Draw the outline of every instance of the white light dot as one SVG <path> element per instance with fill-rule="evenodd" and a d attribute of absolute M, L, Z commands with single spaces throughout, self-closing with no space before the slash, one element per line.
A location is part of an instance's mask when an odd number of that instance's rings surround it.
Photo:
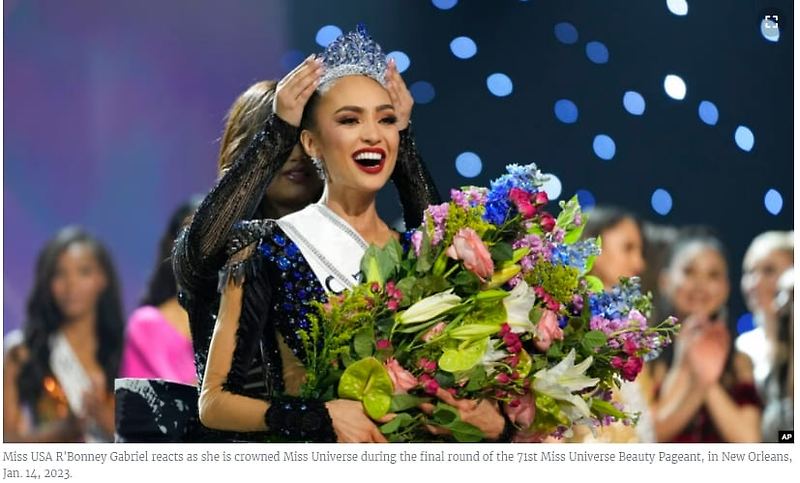
<path fill-rule="evenodd" d="M 562 184 L 560 180 L 557 176 L 553 174 L 548 173 L 544 175 L 550 178 L 544 182 L 542 188 L 548 196 L 548 200 L 554 200 L 558 199 L 561 195 L 562 191 Z"/>
<path fill-rule="evenodd" d="M 674 99 L 679 100 L 683 100 L 685 97 L 687 88 L 685 83 L 682 78 L 676 75 L 666 75 L 664 82 L 664 88 L 668 96 Z"/>
<path fill-rule="evenodd" d="M 765 18 L 761 20 L 760 29 L 762 36 L 767 40 L 771 42 L 778 42 L 780 38 L 780 31 L 778 23 L 771 19 Z"/>
<path fill-rule="evenodd" d="M 778 191 L 774 189 L 770 189 L 765 195 L 764 200 L 764 204 L 767 211 L 773 215 L 778 215 L 782 209 L 783 205 L 783 199 L 781 195 Z"/>
<path fill-rule="evenodd" d="M 342 35 L 342 30 L 338 27 L 334 25 L 326 25 L 319 29 L 316 35 L 316 39 L 317 44 L 323 47 L 326 47 L 338 37 Z"/>
<path fill-rule="evenodd" d="M 669 10 L 672 13 L 679 16 L 684 16 L 688 14 L 688 5 L 686 0 L 667 0 L 666 3 Z"/>
<path fill-rule="evenodd" d="M 410 65 L 410 59 L 407 54 L 401 51 L 394 51 L 387 54 L 387 58 L 394 59 L 399 73 L 402 73 L 408 69 Z"/>
<path fill-rule="evenodd" d="M 463 152 L 457 156 L 455 164 L 458 172 L 464 177 L 469 178 L 473 178 L 479 175 L 482 170 L 482 162 L 479 156 L 472 152 Z"/>

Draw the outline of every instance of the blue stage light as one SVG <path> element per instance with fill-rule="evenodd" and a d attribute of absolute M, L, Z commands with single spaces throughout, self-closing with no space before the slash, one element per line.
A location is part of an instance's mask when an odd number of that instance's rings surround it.
<path fill-rule="evenodd" d="M 688 14 L 688 5 L 686 0 L 667 0 L 666 3 L 669 10 L 672 13 L 679 16 L 684 16 Z"/>
<path fill-rule="evenodd" d="M 772 19 L 765 18 L 761 20 L 760 31 L 762 35 L 767 41 L 774 42 L 778 42 L 780 38 L 780 31 L 779 24 Z"/>
<path fill-rule="evenodd" d="M 489 91 L 494 95 L 498 97 L 504 97 L 510 95 L 513 91 L 513 84 L 510 78 L 506 75 L 502 73 L 494 73 L 489 76 L 486 81 Z"/>
<path fill-rule="evenodd" d="M 450 44 L 451 51 L 457 58 L 466 59 L 473 57 L 477 52 L 477 47 L 475 42 L 470 38 L 463 35 L 452 40 Z"/>
<path fill-rule="evenodd" d="M 705 124 L 712 125 L 716 125 L 718 121 L 719 115 L 718 109 L 712 102 L 703 100 L 699 105 L 698 110 L 698 114 L 700 118 Z"/>
<path fill-rule="evenodd" d="M 397 67 L 399 73 L 402 73 L 408 69 L 410 65 L 410 59 L 407 54 L 401 51 L 394 51 L 387 54 L 387 57 L 395 60 Z"/>
<path fill-rule="evenodd" d="M 616 148 L 615 143 L 611 137 L 604 134 L 596 135 L 593 142 L 593 150 L 598 157 L 604 160 L 610 160 L 614 157 Z"/>
<path fill-rule="evenodd" d="M 415 101 L 420 104 L 426 104 L 431 102 L 435 97 L 435 89 L 431 83 L 424 81 L 418 81 L 410 85 L 409 89 Z"/>
<path fill-rule="evenodd" d="M 558 120 L 564 123 L 569 124 L 575 123 L 578 119 L 579 113 L 577 106 L 571 100 L 565 99 L 561 99 L 555 102 L 554 109 L 555 115 Z"/>
<path fill-rule="evenodd" d="M 587 43 L 585 48 L 586 54 L 590 61 L 597 64 L 604 64 L 608 62 L 609 58 L 609 53 L 607 47 L 602 43 L 598 41 L 592 41 Z"/>
<path fill-rule="evenodd" d="M 685 97 L 687 88 L 685 83 L 682 78 L 676 75 L 666 75 L 664 82 L 664 89 L 668 96 L 674 99 L 679 100 L 683 100 Z"/>
<path fill-rule="evenodd" d="M 765 195 L 764 200 L 764 204 L 767 211 L 773 215 L 777 215 L 781 212 L 783 205 L 783 200 L 781 195 L 778 191 L 774 189 L 769 189 Z"/>
<path fill-rule="evenodd" d="M 316 43 L 322 47 L 326 47 L 338 37 L 342 34 L 342 30 L 338 27 L 334 25 L 326 25 L 319 29 L 316 35 Z"/>
<path fill-rule="evenodd" d="M 554 33 L 556 37 L 561 43 L 568 44 L 575 44 L 578 40 L 578 32 L 574 25 L 568 22 L 562 22 L 555 25 L 554 29 Z"/>
<path fill-rule="evenodd" d="M 743 150 L 748 152 L 751 151 L 754 145 L 754 136 L 751 130 L 745 126 L 741 125 L 737 127 L 734 135 L 735 141 L 738 147 Z"/>
<path fill-rule="evenodd" d="M 747 312 L 738 318 L 737 323 L 737 333 L 740 335 L 755 329 L 756 325 L 752 313 Z"/>
<path fill-rule="evenodd" d="M 456 6 L 459 0 L 432 0 L 432 4 L 437 8 L 444 10 L 448 10 Z"/>
<path fill-rule="evenodd" d="M 643 114 L 645 110 L 646 106 L 645 100 L 641 94 L 635 91 L 626 91 L 623 97 L 623 105 L 626 111 L 633 115 L 639 116 Z"/>
<path fill-rule="evenodd" d="M 596 201 L 594 195 L 589 191 L 584 189 L 580 189 L 576 191 L 576 196 L 578 197 L 578 201 L 580 205 L 582 210 L 588 210 L 596 205 Z"/>
<path fill-rule="evenodd" d="M 655 212 L 661 215 L 667 215 L 671 211 L 673 203 L 672 198 L 669 192 L 663 189 L 659 188 L 654 191 L 651 197 L 651 206 Z"/>
<path fill-rule="evenodd" d="M 458 172 L 461 176 L 468 178 L 473 178 L 479 175 L 482 170 L 482 162 L 479 156 L 472 152 L 463 152 L 457 156 L 455 164 Z"/>

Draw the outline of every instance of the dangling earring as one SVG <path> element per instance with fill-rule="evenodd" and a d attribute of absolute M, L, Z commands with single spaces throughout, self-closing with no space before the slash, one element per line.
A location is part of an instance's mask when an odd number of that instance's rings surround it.
<path fill-rule="evenodd" d="M 318 176 L 324 181 L 326 179 L 324 165 L 322 160 L 318 158 L 311 156 L 311 160 L 315 167 L 317 171 Z"/>

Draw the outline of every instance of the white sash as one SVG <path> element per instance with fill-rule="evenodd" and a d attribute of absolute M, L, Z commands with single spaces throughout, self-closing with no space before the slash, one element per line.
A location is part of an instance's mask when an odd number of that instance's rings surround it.
<path fill-rule="evenodd" d="M 344 290 L 352 287 L 361 281 L 360 264 L 368 245 L 358 233 L 345 221 L 320 202 L 309 206 L 304 209 L 281 218 L 277 223 L 290 239 L 297 245 L 325 290 L 331 293 L 340 293 Z"/>
<path fill-rule="evenodd" d="M 62 331 L 50 337 L 50 368 L 63 390 L 72 412 L 78 416 L 85 415 L 83 396 L 91 387 L 91 381 Z"/>

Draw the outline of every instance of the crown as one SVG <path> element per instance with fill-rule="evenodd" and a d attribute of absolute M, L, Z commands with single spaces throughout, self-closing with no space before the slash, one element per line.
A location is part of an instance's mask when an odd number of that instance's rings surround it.
<path fill-rule="evenodd" d="M 326 69 L 320 79 L 320 89 L 324 89 L 327 84 L 342 77 L 352 75 L 365 75 L 385 86 L 385 74 L 387 66 L 386 57 L 381 48 L 368 34 L 364 23 L 358 23 L 355 33 L 352 31 L 342 35 L 329 44 L 321 55 Z"/>

